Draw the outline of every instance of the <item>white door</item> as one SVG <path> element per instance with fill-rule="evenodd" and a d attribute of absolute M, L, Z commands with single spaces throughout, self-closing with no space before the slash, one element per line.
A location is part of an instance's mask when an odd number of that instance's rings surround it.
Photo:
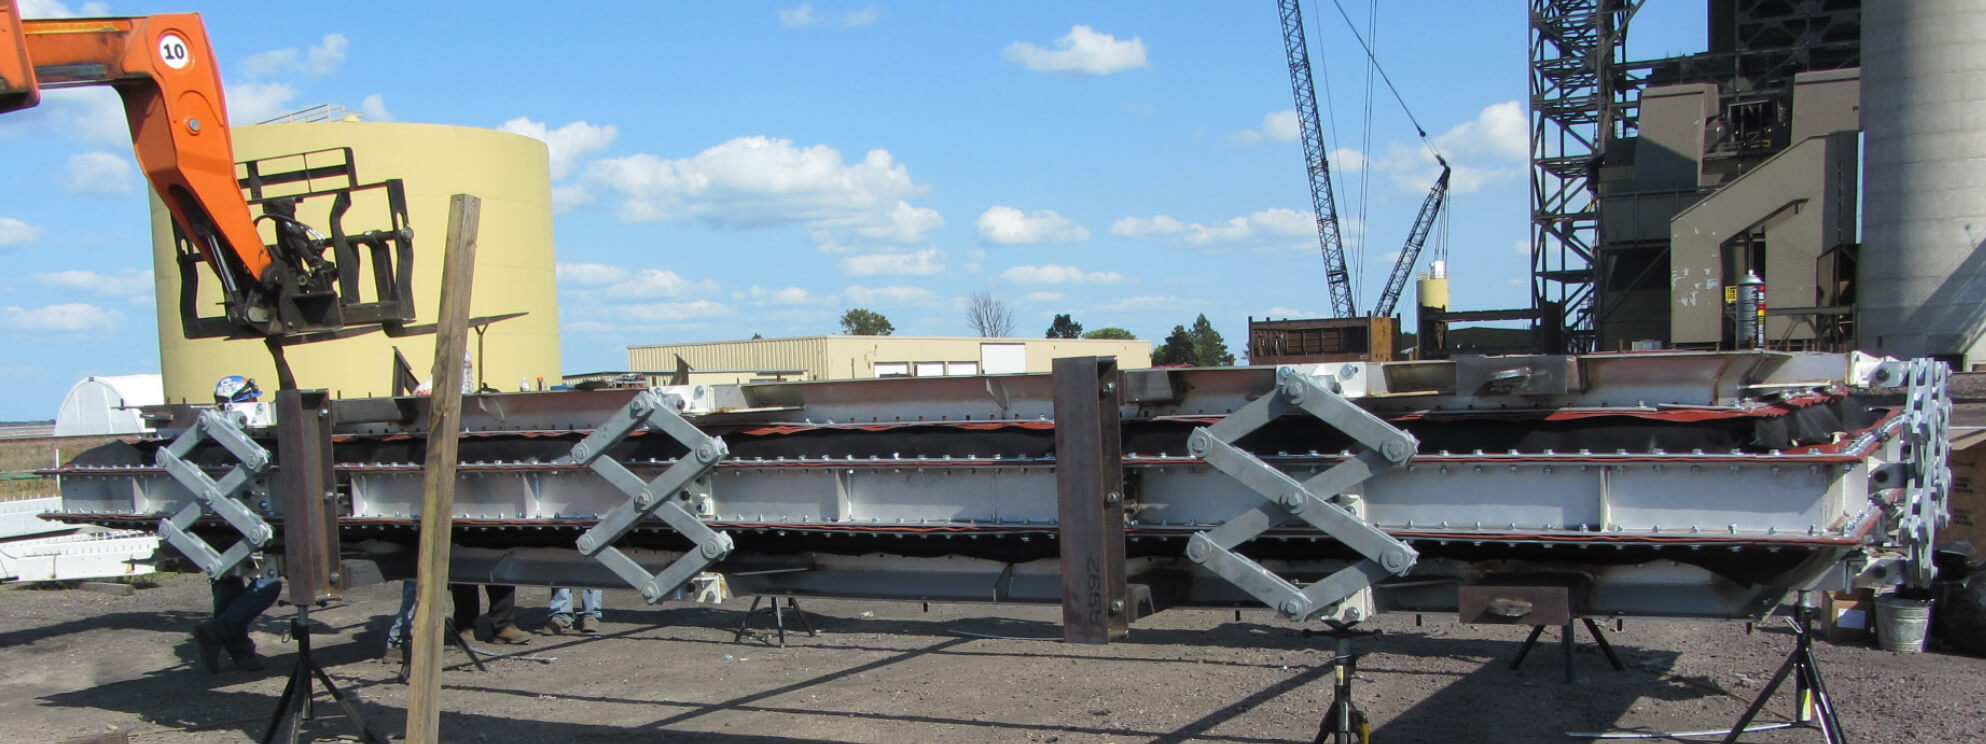
<path fill-rule="evenodd" d="M 982 343 L 981 348 L 981 368 L 984 374 L 1018 374 L 1027 372 L 1026 348 L 1025 344 L 1010 344 Z"/>

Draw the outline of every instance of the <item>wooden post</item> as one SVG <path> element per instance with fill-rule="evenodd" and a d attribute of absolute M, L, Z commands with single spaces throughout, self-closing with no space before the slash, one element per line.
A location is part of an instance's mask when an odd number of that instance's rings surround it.
<path fill-rule="evenodd" d="M 432 380 L 417 579 L 417 605 L 411 637 L 412 651 L 405 740 L 413 744 L 438 744 L 440 678 L 443 641 L 444 590 L 448 581 L 461 403 L 470 303 L 480 206 L 479 198 L 461 193 L 451 198 L 441 286 Z"/>

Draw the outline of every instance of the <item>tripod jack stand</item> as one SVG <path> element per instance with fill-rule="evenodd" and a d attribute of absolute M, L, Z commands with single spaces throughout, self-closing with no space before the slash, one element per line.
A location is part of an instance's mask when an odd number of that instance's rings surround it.
<path fill-rule="evenodd" d="M 1321 722 L 1313 744 L 1370 744 L 1370 725 L 1365 714 L 1352 702 L 1352 687 L 1360 654 L 1350 653 L 1350 643 L 1353 638 L 1379 635 L 1381 631 L 1367 631 L 1353 630 L 1352 625 L 1333 621 L 1326 621 L 1331 629 L 1318 631 L 1304 630 L 1303 636 L 1325 635 L 1334 639 L 1334 681 L 1332 702 Z"/>
<path fill-rule="evenodd" d="M 348 700 L 312 657 L 308 613 L 308 605 L 297 605 L 297 615 L 291 620 L 290 633 L 298 645 L 298 657 L 289 679 L 279 699 L 276 710 L 262 739 L 262 744 L 271 744 L 284 723 L 289 722 L 287 741 L 294 744 L 303 721 L 312 720 L 312 680 L 313 676 L 342 708 L 349 719 L 358 726 L 362 739 L 367 742 L 385 742 L 386 740 L 371 731 L 354 702 Z"/>

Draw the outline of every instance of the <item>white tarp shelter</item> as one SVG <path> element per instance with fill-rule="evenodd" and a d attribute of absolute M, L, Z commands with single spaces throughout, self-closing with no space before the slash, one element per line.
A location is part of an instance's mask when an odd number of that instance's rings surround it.
<path fill-rule="evenodd" d="M 148 432 L 153 430 L 141 418 L 138 407 L 164 404 L 163 380 L 160 374 L 137 374 L 131 375 L 87 377 L 73 385 L 66 396 L 55 419 L 53 436 L 106 435 Z"/>

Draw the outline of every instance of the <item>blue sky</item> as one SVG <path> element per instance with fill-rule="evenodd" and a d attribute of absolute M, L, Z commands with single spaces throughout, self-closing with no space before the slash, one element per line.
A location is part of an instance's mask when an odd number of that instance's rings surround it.
<path fill-rule="evenodd" d="M 1040 336 L 1059 312 L 1091 329 L 1117 325 L 1153 341 L 1204 312 L 1239 355 L 1249 317 L 1323 317 L 1329 309 L 1274 2 L 979 3 L 482 3 L 26 2 L 26 16 L 202 12 L 227 82 L 231 120 L 242 124 L 327 102 L 375 119 L 501 128 L 546 139 L 552 151 L 564 369 L 621 369 L 626 345 L 833 333 L 843 310 L 862 306 L 887 315 L 900 335 L 970 335 L 963 304 L 973 292 L 990 292 L 1013 308 L 1017 336 Z M 68 386 L 84 375 L 158 371 L 146 201 L 114 93 L 98 89 L 49 93 L 41 107 L 0 118 L 0 350 L 0 419 L 51 418 Z M 1444 239 L 1459 309 L 1528 305 L 1527 38 L 1524 2 L 1380 2 L 1374 37 L 1380 62 L 1458 172 Z M 1359 308 L 1375 300 L 1436 169 L 1390 94 L 1376 86 L 1367 126 L 1364 55 L 1329 0 L 1304 6 Z M 1635 57 L 1664 56 L 1702 48 L 1702 2 L 1663 0 L 1635 20 Z M 1364 31 L 1367 0 L 1340 0 Z"/>

